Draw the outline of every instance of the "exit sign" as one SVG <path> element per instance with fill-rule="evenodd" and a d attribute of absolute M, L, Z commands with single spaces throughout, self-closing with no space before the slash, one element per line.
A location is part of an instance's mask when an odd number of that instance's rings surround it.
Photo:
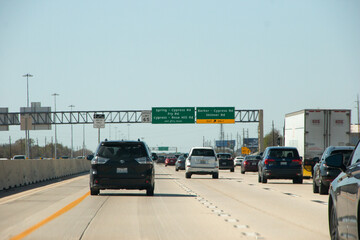
<path fill-rule="evenodd" d="M 233 107 L 197 107 L 196 109 L 196 113 L 197 123 L 207 123 L 211 124 L 222 123 L 235 123 L 235 108 Z"/>
<path fill-rule="evenodd" d="M 193 107 L 153 107 L 152 110 L 152 123 L 155 124 L 188 124 L 195 123 L 195 108 Z"/>

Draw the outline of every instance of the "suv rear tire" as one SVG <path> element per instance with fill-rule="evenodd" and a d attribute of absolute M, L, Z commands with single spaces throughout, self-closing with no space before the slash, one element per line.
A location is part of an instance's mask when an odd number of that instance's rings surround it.
<path fill-rule="evenodd" d="M 319 193 L 319 186 L 317 186 L 314 177 L 313 179 L 313 193 Z"/>
<path fill-rule="evenodd" d="M 235 170 L 236 169 L 232 168 L 231 167 L 230 172 L 234 172 Z"/>
<path fill-rule="evenodd" d="M 293 184 L 302 184 L 303 182 L 303 178 L 302 177 L 298 177 L 293 179 Z"/>
<path fill-rule="evenodd" d="M 219 175 L 218 173 L 213 173 L 212 176 L 213 179 L 218 179 Z"/>
<path fill-rule="evenodd" d="M 262 174 L 261 181 L 263 183 L 267 183 L 267 180 L 265 176 L 263 175 L 265 174 Z"/>
<path fill-rule="evenodd" d="M 187 177 L 185 178 L 191 178 L 191 173 L 186 172 L 185 176 Z"/>
<path fill-rule="evenodd" d="M 324 195 L 328 194 L 329 189 L 322 183 L 322 182 L 320 178 L 319 187 L 319 191 L 320 195 Z"/>
<path fill-rule="evenodd" d="M 154 194 L 154 186 L 155 188 L 154 184 L 153 186 L 148 188 L 147 190 L 146 188 L 146 195 L 149 196 L 153 196 Z"/>
<path fill-rule="evenodd" d="M 91 188 L 90 189 L 90 194 L 93 195 L 99 195 L 100 191 L 99 189 Z"/>

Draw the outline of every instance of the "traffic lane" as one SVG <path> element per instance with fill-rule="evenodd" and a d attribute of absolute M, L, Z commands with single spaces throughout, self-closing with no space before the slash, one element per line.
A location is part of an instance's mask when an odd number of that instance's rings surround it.
<path fill-rule="evenodd" d="M 271 189 L 271 182 L 265 190 L 262 184 L 255 182 L 257 176 L 246 176 L 226 171 L 220 171 L 220 179 L 211 179 L 211 176 L 193 175 L 191 179 L 183 179 L 184 185 L 219 209 L 237 219 L 240 226 L 247 226 L 246 232 L 259 235 L 268 239 L 328 239 L 327 208 L 326 204 L 320 204 L 299 196 L 285 194 L 300 188 L 311 189 L 308 185 L 295 184 L 284 182 L 280 186 L 281 191 Z M 174 175 L 181 177 L 185 176 L 185 170 Z M 249 177 L 252 179 L 248 182 Z"/>
<path fill-rule="evenodd" d="M 69 211 L 41 227 L 23 239 L 128 239 L 224 239 L 247 238 L 231 225 L 211 213 L 210 209 L 201 206 L 197 201 L 195 196 L 186 191 L 178 184 L 177 179 L 166 173 L 158 173 L 156 176 L 156 183 L 155 196 L 151 197 L 146 196 L 146 191 L 130 190 L 102 190 L 99 196 L 91 196 L 86 198 L 78 205 Z M 82 184 L 88 188 L 88 183 L 80 183 Z"/>
<path fill-rule="evenodd" d="M 84 175 L 78 177 L 36 188 L 6 196 L 6 193 L 2 192 L 2 197 L 0 200 L 0 210 L 1 214 L 0 223 L 0 231 L 1 229 L 0 239 L 8 239 L 21 233 L 25 230 L 33 226 L 37 223 L 45 219 L 50 215 L 77 199 L 89 191 L 88 187 L 88 175 Z"/>
<path fill-rule="evenodd" d="M 303 198 L 309 201 L 325 205 L 327 205 L 328 199 L 328 195 L 314 194 L 312 190 L 312 179 L 304 179 L 302 184 L 292 184 L 292 180 L 278 179 L 270 179 L 266 184 L 258 183 L 258 174 L 253 172 L 249 172 L 244 175 L 241 175 L 242 179 L 240 180 L 247 184 L 255 184 L 262 187 L 265 190 L 282 192 L 284 194 L 291 195 L 295 195 Z"/>

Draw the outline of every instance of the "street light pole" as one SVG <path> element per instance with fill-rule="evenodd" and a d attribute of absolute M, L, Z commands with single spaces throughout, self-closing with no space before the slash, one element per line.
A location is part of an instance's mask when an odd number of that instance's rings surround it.
<path fill-rule="evenodd" d="M 73 159 L 73 131 L 72 116 L 72 108 L 76 106 L 73 105 L 72 105 L 67 106 L 71 108 L 70 118 L 71 126 L 71 159 Z"/>
<path fill-rule="evenodd" d="M 25 152 L 26 158 L 30 158 L 30 153 L 29 140 L 30 142 L 29 135 L 28 118 L 28 117 L 26 114 L 25 121 Z M 29 108 L 29 80 L 28 82 L 29 77 L 33 77 L 34 76 L 28 73 L 22 76 L 27 78 L 27 108 Z"/>
<path fill-rule="evenodd" d="M 56 93 L 53 93 L 52 96 L 54 96 L 54 107 L 55 105 L 54 117 L 55 133 L 55 159 L 57 159 L 57 133 L 56 118 L 56 97 L 60 95 Z"/>

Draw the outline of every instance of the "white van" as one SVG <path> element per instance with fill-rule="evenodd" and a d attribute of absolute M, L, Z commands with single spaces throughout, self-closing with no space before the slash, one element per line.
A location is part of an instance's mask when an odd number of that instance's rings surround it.
<path fill-rule="evenodd" d="M 186 175 L 185 173 L 186 178 L 191 178 L 192 173 L 193 174 L 199 174 L 203 175 L 208 174 L 212 175 L 212 178 L 217 179 L 219 175 L 219 164 L 217 159 L 215 150 L 213 148 L 209 147 L 195 147 L 190 150 L 189 155 L 186 160 Z"/>

